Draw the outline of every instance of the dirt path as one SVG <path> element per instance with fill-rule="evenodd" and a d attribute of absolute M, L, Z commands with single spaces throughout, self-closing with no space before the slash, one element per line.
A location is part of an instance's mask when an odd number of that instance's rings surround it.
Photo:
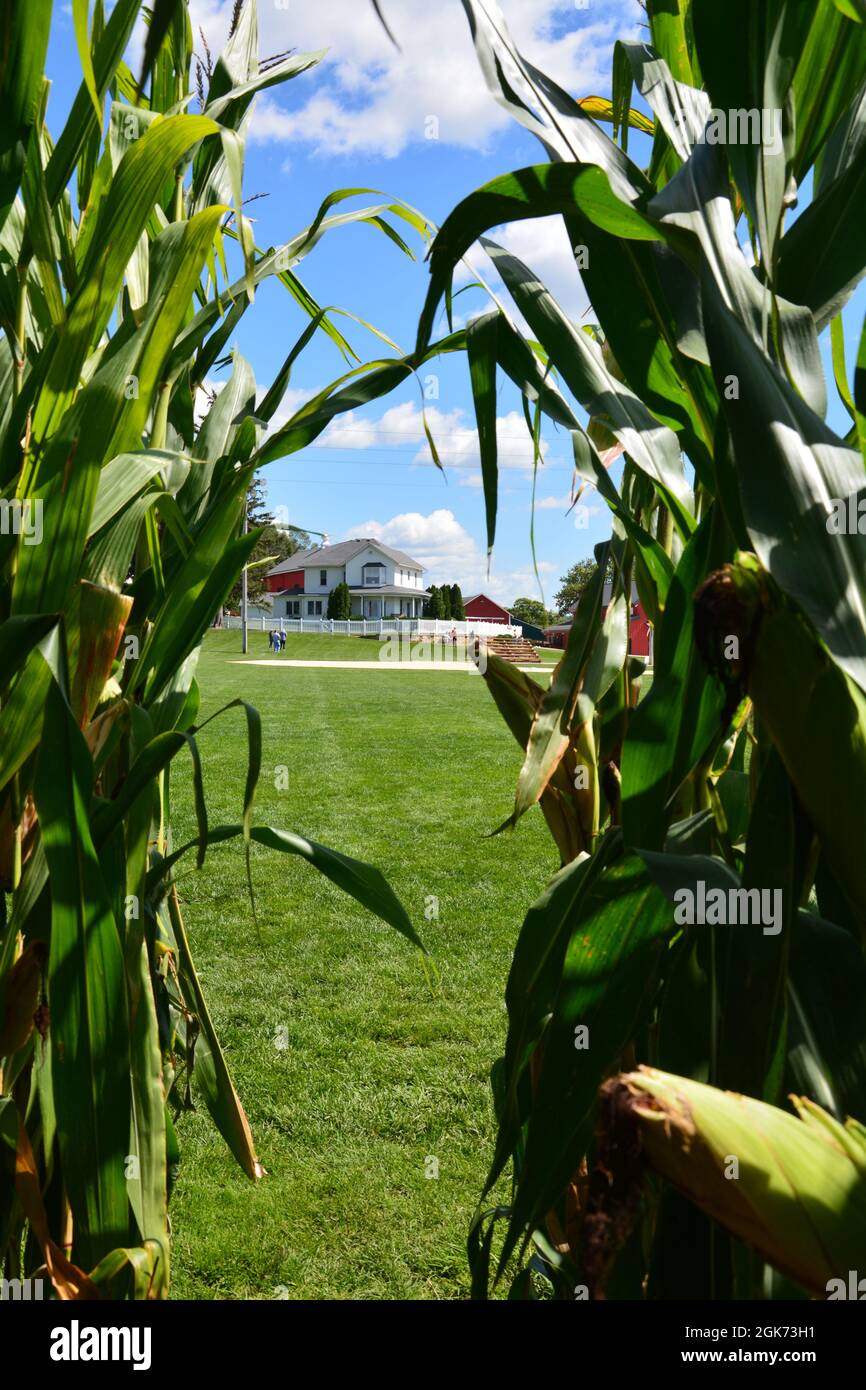
<path fill-rule="evenodd" d="M 287 659 L 231 659 L 228 664 L 241 664 L 257 666 L 298 668 L 329 668 L 347 670 L 382 670 L 459 672 L 469 674 L 480 674 L 474 663 L 462 661 L 441 661 L 421 660 L 399 661 L 370 661 L 302 660 L 285 658 Z M 546 669 L 538 666 L 519 666 L 518 670 L 530 672 Z"/>

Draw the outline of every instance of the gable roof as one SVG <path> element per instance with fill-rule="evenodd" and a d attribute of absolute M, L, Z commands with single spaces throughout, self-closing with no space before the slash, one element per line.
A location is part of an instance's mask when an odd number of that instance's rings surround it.
<path fill-rule="evenodd" d="M 307 553 L 307 557 L 304 563 L 308 567 L 340 567 L 369 546 L 374 547 L 400 566 L 422 571 L 423 567 L 419 562 L 403 552 L 390 547 L 374 538 L 357 538 L 323 547 Z"/>
<path fill-rule="evenodd" d="M 314 553 L 313 549 L 296 551 L 289 557 L 272 568 L 267 573 L 268 576 L 273 576 L 302 569 L 306 558 Z"/>
<path fill-rule="evenodd" d="M 357 538 L 330 545 L 317 547 L 309 550 L 299 551 L 267 572 L 267 576 L 273 576 L 290 571 L 305 568 L 340 568 L 355 556 L 369 546 L 373 546 L 402 568 L 407 568 L 422 572 L 424 568 L 421 563 L 403 552 L 388 546 L 374 538 Z"/>
<path fill-rule="evenodd" d="M 483 599 L 490 604 L 497 608 L 502 612 L 510 614 L 510 610 L 505 606 L 482 592 L 464 598 L 464 605 L 471 603 L 478 599 Z"/>

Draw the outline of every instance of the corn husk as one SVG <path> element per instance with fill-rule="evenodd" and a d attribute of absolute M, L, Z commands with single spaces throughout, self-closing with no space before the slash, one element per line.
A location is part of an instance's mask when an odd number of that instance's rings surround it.
<path fill-rule="evenodd" d="M 646 1162 L 722 1226 L 757 1249 L 770 1264 L 816 1296 L 826 1297 L 829 1280 L 847 1278 L 852 1271 L 866 1274 L 866 1130 L 854 1120 L 843 1125 L 808 1099 L 791 1097 L 797 1115 L 748 1097 L 642 1066 L 607 1082 L 603 1089 L 621 1120 L 626 1115 L 637 1125 Z"/>

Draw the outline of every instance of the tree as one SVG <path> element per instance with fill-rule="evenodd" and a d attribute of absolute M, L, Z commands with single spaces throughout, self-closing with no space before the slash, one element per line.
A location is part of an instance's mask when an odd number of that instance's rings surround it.
<path fill-rule="evenodd" d="M 558 614 L 563 617 L 571 616 L 584 590 L 597 570 L 595 560 L 590 558 L 577 561 L 560 580 L 560 589 L 554 597 L 554 603 Z"/>
<path fill-rule="evenodd" d="M 455 620 L 463 621 L 466 617 L 462 593 L 459 585 L 455 583 L 450 587 L 450 604 L 451 610 L 450 617 Z"/>
<path fill-rule="evenodd" d="M 540 628 L 544 628 L 551 625 L 557 621 L 558 615 L 548 610 L 540 600 L 524 597 L 515 600 L 510 606 L 511 615 L 516 620 L 534 625 Z"/>
<path fill-rule="evenodd" d="M 347 584 L 344 580 L 336 586 L 331 592 L 328 599 L 327 618 L 344 622 L 350 618 L 351 610 L 351 595 Z"/>
<path fill-rule="evenodd" d="M 429 592 L 430 596 L 425 606 L 425 616 L 431 619 L 441 619 L 443 616 L 441 594 L 439 588 L 435 585 L 431 585 Z"/>
<path fill-rule="evenodd" d="M 448 620 L 452 618 L 451 591 L 449 586 L 446 584 L 440 587 L 439 592 L 441 608 L 441 619 Z"/>
<path fill-rule="evenodd" d="M 254 545 L 248 564 L 248 599 L 252 603 L 260 602 L 266 593 L 265 580 L 268 570 L 299 550 L 309 548 L 310 535 L 297 529 L 277 524 L 273 515 L 267 508 L 267 483 L 259 472 L 253 476 L 247 495 L 247 515 L 248 531 L 262 529 L 262 533 Z M 232 589 L 226 606 L 237 609 L 241 604 L 242 588 L 240 578 Z M 270 564 L 262 564 L 263 560 L 270 560 Z"/>

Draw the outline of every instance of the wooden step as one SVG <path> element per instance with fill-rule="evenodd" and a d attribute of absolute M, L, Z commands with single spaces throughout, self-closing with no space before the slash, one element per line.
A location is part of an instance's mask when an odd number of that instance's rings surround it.
<path fill-rule="evenodd" d="M 541 664 L 541 660 L 533 646 L 525 639 L 518 639 L 504 636 L 488 639 L 488 650 L 502 660 L 516 664 Z"/>

